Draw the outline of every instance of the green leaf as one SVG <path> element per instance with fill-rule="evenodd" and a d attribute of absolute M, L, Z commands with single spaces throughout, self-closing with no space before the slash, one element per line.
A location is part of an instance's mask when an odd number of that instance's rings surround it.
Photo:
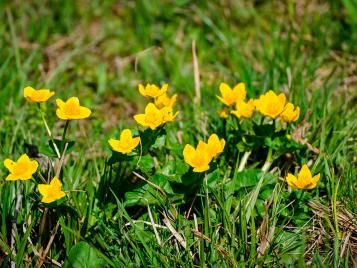
<path fill-rule="evenodd" d="M 105 263 L 104 260 L 99 257 L 97 251 L 87 243 L 83 241 L 72 247 L 66 260 L 64 266 L 64 268 L 99 268 L 104 267 Z"/>
<path fill-rule="evenodd" d="M 57 157 L 57 155 L 55 147 L 51 139 L 50 141 L 49 139 L 48 144 L 44 145 L 40 145 L 39 148 L 40 153 L 45 155 L 49 157 Z M 61 140 L 55 139 L 54 142 L 56 145 L 58 149 L 60 154 L 63 152 L 65 144 Z M 69 153 L 73 151 L 74 149 L 74 147 L 75 141 L 65 141 L 68 143 L 66 153 Z"/>
<path fill-rule="evenodd" d="M 151 156 L 149 155 L 145 155 L 147 156 L 142 156 L 139 163 L 138 162 L 139 169 L 145 173 L 149 173 L 153 168 L 154 166 L 154 162 Z"/>
<path fill-rule="evenodd" d="M 257 185 L 260 178 L 263 172 L 259 169 L 250 169 L 239 172 L 233 178 L 234 185 L 234 188 L 236 191 L 246 187 L 252 187 Z M 264 175 L 264 180 L 263 185 L 271 184 L 275 183 L 276 179 L 274 175 L 269 173 L 268 173 Z"/>

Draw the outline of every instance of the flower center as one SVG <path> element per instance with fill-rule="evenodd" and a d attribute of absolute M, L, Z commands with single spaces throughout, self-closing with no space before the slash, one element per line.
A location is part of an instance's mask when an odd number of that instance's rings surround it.
<path fill-rule="evenodd" d="M 70 115 L 79 115 L 80 113 L 80 107 L 74 103 L 67 103 L 63 108 L 65 114 Z"/>
<path fill-rule="evenodd" d="M 17 163 L 14 167 L 13 170 L 13 174 L 18 175 L 22 174 L 22 173 L 26 172 L 27 168 L 28 170 L 28 165 L 27 163 L 19 162 L 21 163 Z"/>

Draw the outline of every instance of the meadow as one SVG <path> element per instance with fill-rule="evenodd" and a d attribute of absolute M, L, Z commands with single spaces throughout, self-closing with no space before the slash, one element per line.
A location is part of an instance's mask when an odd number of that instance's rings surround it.
<path fill-rule="evenodd" d="M 267 0 L 167 1 L 88 1 L 33 1 L 0 1 L 0 267 L 351 267 L 357 267 L 357 142 L 357 6 L 354 0 L 329 1 L 273 1 Z"/>

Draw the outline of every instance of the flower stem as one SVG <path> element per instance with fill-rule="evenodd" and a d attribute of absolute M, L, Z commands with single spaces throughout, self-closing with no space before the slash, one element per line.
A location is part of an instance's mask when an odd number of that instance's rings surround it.
<path fill-rule="evenodd" d="M 267 172 L 269 169 L 272 163 L 273 159 L 272 160 L 272 155 L 273 151 L 272 148 L 269 148 L 268 154 L 265 162 L 262 168 L 263 173 L 264 172 Z"/>
<path fill-rule="evenodd" d="M 48 125 L 43 112 L 41 108 L 40 103 L 38 103 L 38 108 L 40 112 L 41 117 L 44 124 L 47 132 L 53 145 L 58 158 L 60 158 L 60 153 L 58 148 L 55 142 L 54 141 L 51 131 Z"/>
<path fill-rule="evenodd" d="M 64 153 L 65 149 L 64 150 L 65 146 L 65 141 L 66 135 L 70 120 L 67 120 L 63 131 L 62 137 L 61 146 L 63 149 L 62 154 Z"/>
<path fill-rule="evenodd" d="M 62 142 L 66 141 L 65 140 L 66 135 L 69 124 L 70 121 L 68 119 L 66 122 L 62 136 Z"/>
<path fill-rule="evenodd" d="M 248 152 L 245 152 L 243 156 L 239 165 L 238 172 L 244 171 L 243 170 L 245 167 L 249 157 L 251 153 L 251 151 L 246 151 Z"/>

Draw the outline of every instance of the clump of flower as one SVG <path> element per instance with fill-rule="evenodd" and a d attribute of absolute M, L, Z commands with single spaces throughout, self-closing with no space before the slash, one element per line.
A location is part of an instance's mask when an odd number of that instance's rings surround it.
<path fill-rule="evenodd" d="M 48 89 L 39 89 L 37 90 L 29 86 L 24 88 L 24 96 L 28 101 L 33 102 L 39 103 L 48 101 L 55 93 L 56 92 L 51 91 Z"/>
<path fill-rule="evenodd" d="M 258 100 L 257 98 L 255 101 L 255 105 L 258 111 L 262 114 L 266 116 L 270 117 L 274 119 L 278 117 L 283 111 L 285 106 L 286 98 L 285 94 L 283 93 L 276 95 L 276 93 L 271 90 L 270 90 L 265 94 L 261 95 Z"/>
<path fill-rule="evenodd" d="M 230 112 L 239 118 L 248 118 L 252 117 L 255 108 L 254 101 L 255 100 L 250 99 L 248 102 L 240 101 L 236 103 L 236 110 Z"/>
<path fill-rule="evenodd" d="M 174 106 L 176 102 L 177 95 L 176 94 L 170 97 L 166 94 L 168 88 L 168 84 L 164 84 L 161 89 L 157 86 L 152 84 L 148 84 L 145 88 L 143 85 L 139 85 L 139 89 L 140 93 L 144 96 L 153 98 L 153 102 L 151 102 L 147 105 L 145 109 L 145 113 L 135 115 L 134 118 L 137 123 L 145 127 L 148 127 L 154 130 L 165 123 L 173 121 L 177 116 L 179 112 L 174 112 Z"/>
<path fill-rule="evenodd" d="M 108 142 L 113 150 L 114 151 L 124 154 L 127 154 L 133 151 L 138 145 L 140 141 L 140 137 L 133 137 L 132 134 L 131 130 L 127 129 L 125 129 L 121 132 L 119 140 L 111 139 Z"/>
<path fill-rule="evenodd" d="M 56 102 L 58 108 L 56 111 L 57 117 L 63 120 L 68 120 L 83 119 L 88 118 L 91 114 L 91 110 L 88 108 L 81 106 L 80 105 L 79 99 L 76 97 L 71 97 L 65 102 L 60 99 L 57 99 Z"/>
<path fill-rule="evenodd" d="M 62 190 L 62 184 L 59 179 L 55 176 L 51 181 L 49 184 L 39 184 L 38 186 L 38 190 L 42 196 L 42 200 L 40 200 L 44 203 L 51 203 L 55 201 L 60 199 L 65 196 L 65 194 Z"/>
<path fill-rule="evenodd" d="M 144 87 L 142 84 L 139 84 L 139 90 L 140 94 L 146 97 L 156 98 L 164 94 L 168 89 L 168 84 L 165 84 L 160 88 L 154 84 L 148 84 Z"/>
<path fill-rule="evenodd" d="M 216 134 L 212 134 L 209 138 L 207 144 L 203 141 L 199 141 L 199 142 L 196 148 L 189 144 L 185 145 L 183 152 L 184 159 L 186 163 L 192 167 L 194 172 L 203 172 L 209 170 L 210 166 L 209 165 L 213 158 L 218 156 L 219 154 L 223 152 L 225 144 L 225 140 L 223 139 L 220 140 Z"/>
<path fill-rule="evenodd" d="M 171 107 L 173 108 L 176 102 L 177 98 L 177 94 L 175 94 L 171 97 L 169 97 L 165 92 L 164 94 L 156 98 L 155 99 L 154 104 L 160 109 L 164 107 Z"/>
<path fill-rule="evenodd" d="M 218 110 L 219 117 L 224 118 L 225 119 L 229 117 L 229 111 L 227 109 L 223 109 L 219 111 Z"/>
<path fill-rule="evenodd" d="M 6 178 L 7 181 L 22 180 L 27 180 L 31 179 L 33 175 L 37 170 L 38 166 L 38 162 L 35 160 L 31 160 L 26 153 L 20 156 L 20 158 L 16 161 L 14 161 L 10 159 L 6 159 L 4 162 L 5 167 L 9 170 L 10 173 Z"/>
<path fill-rule="evenodd" d="M 208 150 L 212 157 L 216 157 L 220 155 L 223 151 L 225 146 L 225 140 L 222 138 L 221 140 L 216 134 L 212 134 L 209 138 L 207 142 Z"/>
<path fill-rule="evenodd" d="M 280 115 L 281 120 L 288 123 L 290 122 L 294 122 L 298 120 L 300 113 L 300 108 L 298 107 L 293 107 L 295 106 L 291 103 L 287 103 L 283 111 Z"/>
<path fill-rule="evenodd" d="M 219 88 L 221 95 L 216 97 L 224 104 L 228 106 L 231 106 L 235 104 L 240 101 L 244 101 L 246 94 L 245 84 L 243 83 L 239 83 L 232 89 L 229 85 L 225 83 L 221 83 Z"/>
<path fill-rule="evenodd" d="M 290 173 L 289 172 L 286 178 L 287 183 L 293 188 L 300 189 L 312 189 L 316 187 L 318 182 L 320 178 L 320 174 L 313 176 L 312 175 L 310 170 L 306 164 L 304 164 L 301 169 L 297 176 L 297 177 Z"/>

